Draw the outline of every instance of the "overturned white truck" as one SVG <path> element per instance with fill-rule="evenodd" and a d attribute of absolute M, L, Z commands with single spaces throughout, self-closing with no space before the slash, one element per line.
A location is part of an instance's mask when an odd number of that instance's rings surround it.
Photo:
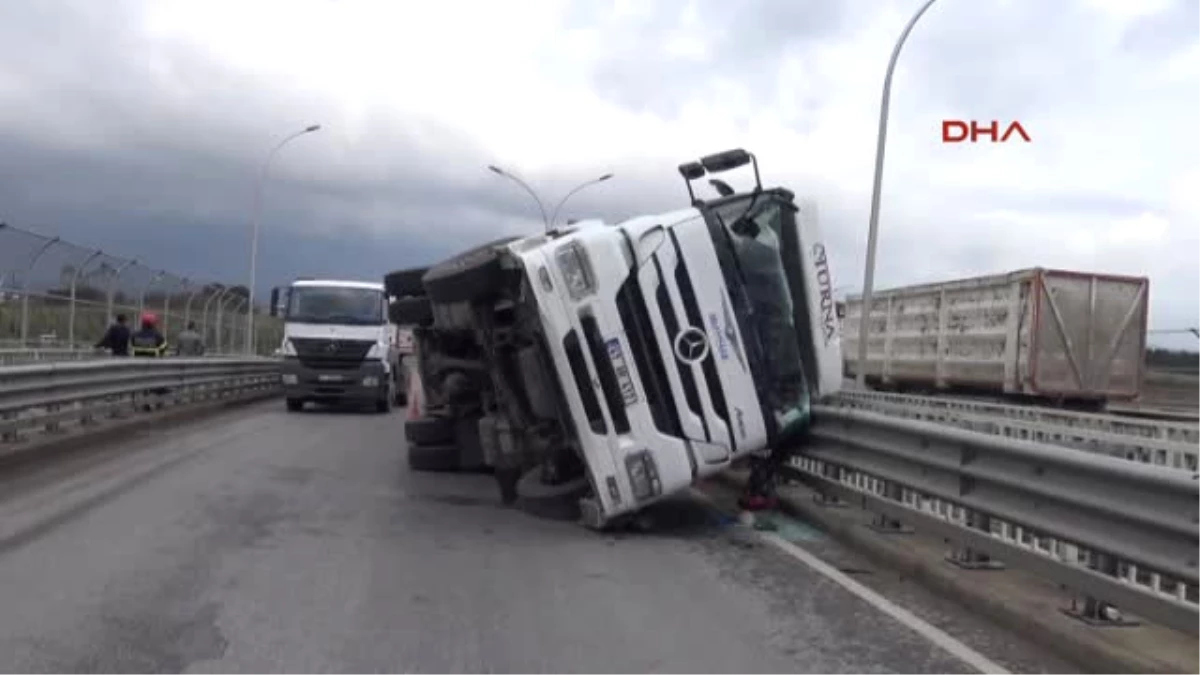
<path fill-rule="evenodd" d="M 783 188 L 763 189 L 754 155 L 734 149 L 679 166 L 693 204 L 687 209 L 607 224 L 597 221 L 579 222 L 538 235 L 490 242 L 428 268 L 396 271 L 385 277 L 394 323 L 413 325 L 421 393 L 420 416 L 405 423 L 410 466 L 416 470 L 494 470 L 503 500 L 546 515 L 567 515 L 599 529 L 727 468 L 738 459 L 802 441 L 813 401 L 836 393 L 842 382 L 840 339 L 827 257 L 813 205 L 795 203 L 793 193 Z M 739 194 L 718 178 L 709 181 L 720 195 L 710 200 L 697 199 L 691 183 L 707 175 L 753 164 L 754 188 Z"/>

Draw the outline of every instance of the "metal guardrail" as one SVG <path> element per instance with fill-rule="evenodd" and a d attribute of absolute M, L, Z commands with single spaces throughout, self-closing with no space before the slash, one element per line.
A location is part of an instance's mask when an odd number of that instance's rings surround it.
<path fill-rule="evenodd" d="M 114 358 L 107 352 L 90 347 L 71 348 L 64 347 L 54 348 L 18 348 L 10 349 L 0 348 L 0 368 L 21 365 L 70 361 L 79 361 L 102 360 Z M 245 353 L 206 353 L 203 358 L 245 358 Z"/>
<path fill-rule="evenodd" d="M 1086 413 L 957 398 L 856 391 L 842 391 L 832 405 L 875 412 L 892 416 L 940 423 L 1014 439 L 1034 441 L 1196 472 L 1200 453 L 1200 424 L 1160 421 L 1101 414 Z"/>
<path fill-rule="evenodd" d="M 269 395 L 279 389 L 279 362 L 268 358 L 201 358 L 134 359 L 129 358 L 16 366 L 0 369 L 0 452 L 8 445 L 26 441 L 30 435 L 53 435 L 63 433 L 69 425 L 86 426 L 97 424 L 101 417 L 122 417 L 139 411 L 223 399 L 231 400 Z"/>
<path fill-rule="evenodd" d="M 10 349 L 0 348 L 0 367 L 10 366 L 34 363 L 86 360 L 105 357 L 105 354 L 92 349 L 73 349 L 65 348 L 14 348 Z"/>
<path fill-rule="evenodd" d="M 1097 598 L 1141 617 L 1194 634 L 1198 633 L 1197 552 L 1200 541 L 1198 476 L 1176 469 L 1139 463 L 1053 445 L 992 435 L 920 420 L 904 419 L 866 411 L 815 405 L 811 440 L 790 463 L 792 469 L 816 481 L 820 492 L 859 502 L 882 516 L 881 529 L 894 528 L 895 520 L 933 531 L 966 549 L 950 556 L 956 562 L 988 562 L 987 555 L 1062 583 L 1094 604 Z"/>

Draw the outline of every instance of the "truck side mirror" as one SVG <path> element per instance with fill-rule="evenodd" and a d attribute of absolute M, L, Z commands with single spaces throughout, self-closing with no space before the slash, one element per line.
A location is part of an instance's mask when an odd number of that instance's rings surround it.
<path fill-rule="evenodd" d="M 276 318 L 279 314 L 279 287 L 275 287 L 271 289 L 269 315 Z"/>

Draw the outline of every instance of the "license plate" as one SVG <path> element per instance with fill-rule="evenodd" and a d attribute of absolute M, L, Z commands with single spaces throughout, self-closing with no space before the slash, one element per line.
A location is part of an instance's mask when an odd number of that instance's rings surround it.
<path fill-rule="evenodd" d="M 342 376 L 335 374 L 318 374 L 318 381 L 323 382 L 338 382 L 342 380 Z"/>
<path fill-rule="evenodd" d="M 634 384 L 625 359 L 619 339 L 613 338 L 606 341 L 608 355 L 615 371 L 620 391 L 625 405 L 629 406 L 638 402 L 638 398 Z"/>

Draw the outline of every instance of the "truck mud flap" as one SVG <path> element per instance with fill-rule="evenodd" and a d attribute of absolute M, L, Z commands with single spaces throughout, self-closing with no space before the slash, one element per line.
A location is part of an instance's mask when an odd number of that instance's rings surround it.
<path fill-rule="evenodd" d="M 410 469 L 415 471 L 446 472 L 457 471 L 460 467 L 459 457 L 457 449 L 453 444 L 435 445 L 419 445 L 410 443 L 408 447 L 408 464 Z"/>
<path fill-rule="evenodd" d="M 407 421 L 405 425 L 405 438 L 410 443 L 420 445 L 452 444 L 455 436 L 455 425 L 453 421 L 445 418 L 435 417 L 424 417 Z"/>

